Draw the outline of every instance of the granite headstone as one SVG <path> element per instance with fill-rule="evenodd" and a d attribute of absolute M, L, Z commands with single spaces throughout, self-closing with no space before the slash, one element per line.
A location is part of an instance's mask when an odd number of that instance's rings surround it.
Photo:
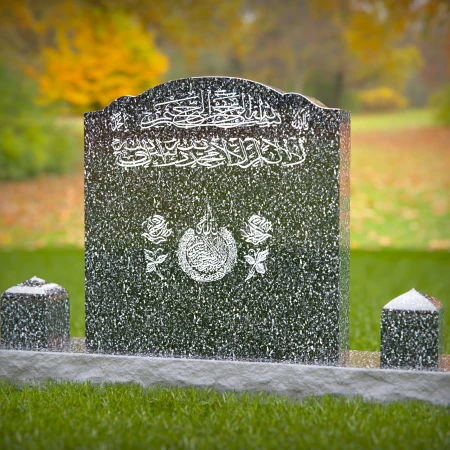
<path fill-rule="evenodd" d="M 86 289 L 86 348 L 90 352 L 151 355 L 156 356 L 246 360 L 336 365 L 348 346 L 349 258 L 349 196 L 350 116 L 348 112 L 326 107 L 316 100 L 298 94 L 288 93 L 248 80 L 222 77 L 201 77 L 172 81 L 155 87 L 136 97 L 121 97 L 102 110 L 85 114 L 85 267 Z"/>

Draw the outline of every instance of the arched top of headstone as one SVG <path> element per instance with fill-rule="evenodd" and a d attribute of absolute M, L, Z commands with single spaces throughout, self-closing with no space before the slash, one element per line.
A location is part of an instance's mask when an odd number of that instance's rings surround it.
<path fill-rule="evenodd" d="M 169 121 L 171 115 L 177 117 L 184 124 L 183 119 L 191 119 L 192 125 L 203 126 L 218 126 L 224 128 L 232 124 L 240 126 L 251 125 L 270 125 L 278 122 L 281 111 L 277 110 L 277 105 L 283 104 L 291 97 L 321 109 L 339 112 L 339 108 L 329 108 L 321 102 L 313 97 L 297 93 L 287 93 L 277 88 L 244 78 L 215 76 L 185 78 L 168 81 L 153 87 L 136 96 L 127 96 L 119 97 L 103 109 L 107 109 L 131 103 L 144 103 L 153 108 L 156 116 L 160 115 L 166 117 L 164 122 L 156 120 L 155 124 L 177 124 Z"/>
<path fill-rule="evenodd" d="M 438 312 L 442 307 L 442 303 L 435 298 L 428 295 L 422 293 L 413 288 L 409 291 L 397 297 L 384 306 L 384 310 L 418 311 Z"/>

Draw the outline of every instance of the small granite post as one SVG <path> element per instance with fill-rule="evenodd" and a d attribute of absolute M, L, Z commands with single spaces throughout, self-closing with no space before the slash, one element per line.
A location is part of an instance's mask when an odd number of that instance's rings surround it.
<path fill-rule="evenodd" d="M 381 316 L 381 368 L 428 370 L 438 370 L 438 359 L 443 350 L 443 305 L 436 299 L 413 289 L 408 292 L 392 300 L 383 308 Z"/>
<path fill-rule="evenodd" d="M 26 281 L 10 288 L 2 294 L 0 305 L 0 347 L 4 349 L 27 350 L 70 351 L 70 322 L 69 299 L 67 291 L 62 287 L 56 284 L 47 282 L 37 277 L 34 277 Z"/>

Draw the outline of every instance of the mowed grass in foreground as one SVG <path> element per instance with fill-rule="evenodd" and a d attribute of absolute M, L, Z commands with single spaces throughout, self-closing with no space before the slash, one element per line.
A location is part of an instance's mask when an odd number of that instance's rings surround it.
<path fill-rule="evenodd" d="M 134 385 L 99 385 L 68 383 L 61 384 L 49 383 L 40 387 L 28 387 L 18 388 L 3 382 L 0 386 L 0 447 L 7 449 L 70 449 L 74 448 L 119 449 L 123 448 L 258 449 L 310 448 L 319 449 L 341 448 L 354 449 L 442 449 L 450 447 L 449 409 L 420 402 L 402 402 L 380 405 L 355 400 L 325 397 L 300 401 L 264 394 L 248 394 L 222 393 L 192 388 L 186 389 L 144 388 Z"/>
<path fill-rule="evenodd" d="M 351 253 L 351 295 L 350 318 L 350 348 L 354 350 L 379 351 L 380 316 L 382 307 L 390 300 L 414 287 L 441 300 L 448 312 L 450 308 L 450 252 L 404 251 L 396 250 L 366 251 L 358 250 Z M 83 250 L 75 249 L 43 249 L 35 251 L 0 252 L 0 290 L 3 291 L 9 287 L 35 275 L 64 286 L 69 292 L 71 303 L 71 336 L 84 336 L 84 267 Z M 450 313 L 446 313 L 446 329 L 445 352 L 450 354 Z"/>

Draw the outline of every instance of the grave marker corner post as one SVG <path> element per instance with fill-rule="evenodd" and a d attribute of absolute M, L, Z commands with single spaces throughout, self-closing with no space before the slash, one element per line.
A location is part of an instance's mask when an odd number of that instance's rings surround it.
<path fill-rule="evenodd" d="M 47 282 L 37 277 L 32 278 L 8 289 L 2 294 L 0 302 L 0 330 L 1 348 L 17 350 L 53 351 L 70 351 L 70 309 L 68 293 L 64 288 L 56 284 Z"/>
<path fill-rule="evenodd" d="M 85 114 L 85 206 L 86 346 L 89 352 L 338 365 L 348 349 L 350 113 L 324 106 L 299 94 L 285 93 L 249 80 L 221 77 L 200 77 L 171 81 L 155 87 L 136 97 L 121 97 L 104 109 Z"/>
<path fill-rule="evenodd" d="M 381 315 L 381 351 L 380 356 L 381 368 L 426 370 L 437 371 L 439 364 L 439 357 L 443 353 L 444 319 L 444 312 L 442 303 L 433 297 L 412 289 L 397 297 L 384 306 Z"/>

